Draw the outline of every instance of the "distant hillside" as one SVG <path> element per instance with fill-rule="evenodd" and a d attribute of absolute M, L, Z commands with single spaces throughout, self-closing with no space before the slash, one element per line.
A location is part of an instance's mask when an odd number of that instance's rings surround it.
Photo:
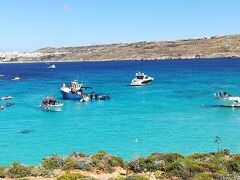
<path fill-rule="evenodd" d="M 230 35 L 228 36 L 215 36 L 208 38 L 192 39 L 188 39 L 172 41 L 160 41 L 128 43 L 122 43 L 102 45 L 83 46 L 75 47 L 63 47 L 57 48 L 53 47 L 43 48 L 31 53 L 0 53 L 0 61 L 68 61 L 89 61 L 98 60 L 96 61 L 105 60 L 147 60 L 170 59 L 180 59 L 203 58 L 228 57 L 240 57 L 240 35 Z"/>

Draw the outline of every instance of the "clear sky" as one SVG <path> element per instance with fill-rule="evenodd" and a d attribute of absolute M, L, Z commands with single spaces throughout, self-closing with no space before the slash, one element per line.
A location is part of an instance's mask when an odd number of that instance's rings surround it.
<path fill-rule="evenodd" d="M 240 0 L 0 0 L 0 51 L 30 51 L 38 48 L 52 46 L 70 46 L 96 44 L 119 42 L 125 42 L 157 40 L 170 40 L 182 38 L 199 37 L 217 35 L 235 34 L 240 32 Z"/>

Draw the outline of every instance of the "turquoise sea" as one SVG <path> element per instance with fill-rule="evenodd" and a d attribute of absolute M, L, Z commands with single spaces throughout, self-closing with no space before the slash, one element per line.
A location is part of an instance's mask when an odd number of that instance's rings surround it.
<path fill-rule="evenodd" d="M 15 105 L 0 111 L 0 165 L 7 165 L 14 161 L 18 161 L 28 164 L 38 164 L 42 158 L 55 153 L 63 155 L 77 151 L 91 154 L 103 150 L 115 155 L 121 156 L 126 159 L 130 159 L 140 155 L 145 155 L 155 152 L 179 152 L 185 154 L 196 152 L 216 151 L 215 137 L 220 136 L 222 140 L 221 147 L 235 153 L 240 153 L 240 108 L 224 108 L 217 106 L 217 102 L 213 96 L 216 91 L 224 90 L 236 95 L 240 95 L 240 59 L 211 59 L 207 60 L 138 61 L 101 62 L 56 63 L 56 69 L 47 69 L 47 63 L 0 64 L 0 74 L 6 75 L 0 78 L 0 96 L 9 95 L 14 96 Z M 38 109 L 41 99 L 46 96 L 54 96 L 61 98 L 59 88 L 63 82 L 69 82 L 75 79 L 82 81 L 85 85 L 93 87 L 96 92 L 110 95 L 112 99 L 108 101 L 89 102 L 84 104 L 77 101 L 69 101 L 61 100 L 64 104 L 63 112 L 44 112 Z M 130 87 L 129 84 L 138 70 L 156 78 L 152 84 L 144 87 Z M 12 76 L 21 76 L 21 81 L 10 81 Z"/>

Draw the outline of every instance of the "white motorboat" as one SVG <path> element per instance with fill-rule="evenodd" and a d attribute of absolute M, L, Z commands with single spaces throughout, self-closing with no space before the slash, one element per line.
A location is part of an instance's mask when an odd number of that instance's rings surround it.
<path fill-rule="evenodd" d="M 221 106 L 230 107 L 240 107 L 240 97 L 238 96 L 233 96 L 226 92 L 217 92 L 219 93 L 215 93 L 215 98 L 218 99 Z"/>
<path fill-rule="evenodd" d="M 142 86 L 148 84 L 154 80 L 155 79 L 149 76 L 144 74 L 145 73 L 138 72 L 139 73 L 136 73 L 135 77 L 132 81 L 131 84 L 131 86 Z"/>
<path fill-rule="evenodd" d="M 57 99 L 53 97 L 47 97 L 42 100 L 42 104 L 39 107 L 44 111 L 50 111 L 57 112 L 62 111 L 63 102 L 62 104 L 61 102 L 57 101 Z"/>
<path fill-rule="evenodd" d="M 11 96 L 4 96 L 0 98 L 2 99 L 0 100 L 9 100 L 14 98 Z"/>
<path fill-rule="evenodd" d="M 0 74 L 0 77 L 4 77 L 4 75 L 2 74 Z"/>
<path fill-rule="evenodd" d="M 51 69 L 55 69 L 56 68 L 55 64 L 52 64 L 47 67 L 47 68 Z"/>
<path fill-rule="evenodd" d="M 10 80 L 12 80 L 16 81 L 22 79 L 19 77 L 14 77 Z"/>

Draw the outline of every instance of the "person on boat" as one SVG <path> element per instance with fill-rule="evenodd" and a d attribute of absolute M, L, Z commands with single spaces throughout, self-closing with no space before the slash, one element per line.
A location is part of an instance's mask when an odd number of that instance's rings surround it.
<path fill-rule="evenodd" d="M 90 96 L 90 98 L 91 100 L 96 99 L 98 98 L 98 94 L 94 92 L 92 92 Z"/>
<path fill-rule="evenodd" d="M 10 106 L 14 104 L 15 103 L 13 103 L 9 101 L 9 102 L 6 103 L 6 106 Z"/>
<path fill-rule="evenodd" d="M 221 90 L 218 94 L 219 97 L 222 98 L 223 98 L 223 96 Z"/>

